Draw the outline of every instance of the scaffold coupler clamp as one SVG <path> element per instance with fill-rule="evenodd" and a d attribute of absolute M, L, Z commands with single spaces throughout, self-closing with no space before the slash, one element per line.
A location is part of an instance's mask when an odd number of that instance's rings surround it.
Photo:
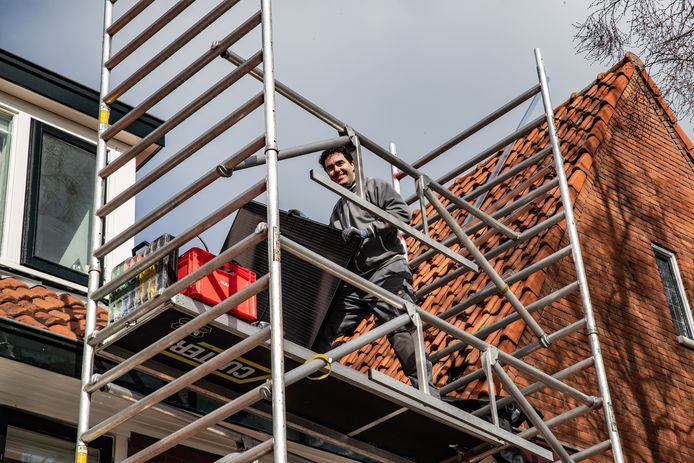
<path fill-rule="evenodd" d="M 416 325 L 416 323 L 419 319 L 417 311 L 417 307 L 414 303 L 407 301 L 405 301 L 404 308 L 410 319 L 412 323 Z"/>
<path fill-rule="evenodd" d="M 482 365 L 485 369 L 494 365 L 498 363 L 499 353 L 498 348 L 490 346 L 482 353 L 485 354 L 481 356 Z"/>
<path fill-rule="evenodd" d="M 543 334 L 539 339 L 540 344 L 545 348 L 549 348 L 550 347 L 552 343 L 548 335 L 547 334 Z"/>
<path fill-rule="evenodd" d="M 359 144 L 359 140 L 357 135 L 353 128 L 350 126 L 345 126 L 344 130 L 344 134 L 348 136 L 353 149 Z"/>
<path fill-rule="evenodd" d="M 218 40 L 216 40 L 211 43 L 210 48 L 212 50 L 218 50 L 221 44 L 222 43 Z M 224 56 L 227 52 L 227 50 L 225 49 L 220 51 L 220 56 L 224 57 Z"/>
<path fill-rule="evenodd" d="M 233 174 L 233 169 L 228 169 L 225 165 L 221 164 L 216 167 L 216 173 L 221 177 L 230 178 Z"/>
<path fill-rule="evenodd" d="M 271 383 L 272 382 L 268 381 L 266 383 L 259 387 L 259 394 L 266 400 L 271 400 L 272 396 L 272 388 Z"/>
<path fill-rule="evenodd" d="M 425 190 L 429 189 L 431 182 L 432 184 L 432 179 L 427 175 L 423 174 L 417 178 L 417 182 L 416 186 L 420 191 L 421 189 L 421 194 L 423 194 Z"/>
<path fill-rule="evenodd" d="M 307 364 L 314 360 L 322 360 L 327 368 L 327 372 L 317 376 L 307 376 L 306 379 L 317 381 L 325 379 L 331 375 L 332 369 L 332 365 L 333 361 L 332 357 L 331 357 L 326 354 L 317 354 L 308 358 L 303 364 Z"/>

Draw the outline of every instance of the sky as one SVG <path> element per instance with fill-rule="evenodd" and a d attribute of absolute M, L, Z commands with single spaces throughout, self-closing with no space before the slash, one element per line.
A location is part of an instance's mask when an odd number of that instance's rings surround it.
<path fill-rule="evenodd" d="M 591 63 L 575 51 L 574 24 L 583 21 L 588 13 L 589 0 L 488 0 L 484 1 L 448 0 L 426 1 L 404 0 L 274 0 L 273 7 L 275 78 L 386 148 L 395 142 L 399 156 L 408 161 L 416 160 L 538 82 L 532 49 L 540 48 L 548 75 L 553 106 L 563 103 L 571 93 L 582 90 L 613 63 Z M 0 0 L 0 47 L 92 88 L 99 89 L 103 2 L 98 0 Z M 262 110 L 257 110 L 137 197 L 137 217 L 142 217 L 261 133 L 263 124 Z M 258 167 L 236 172 L 231 178 L 220 180 L 137 236 L 150 240 L 164 232 L 178 234 L 264 176 L 264 168 Z M 319 169 L 316 154 L 281 162 L 279 172 L 281 209 L 298 208 L 313 219 L 325 222 L 337 197 L 309 179 L 308 170 Z M 261 89 L 260 83 L 246 76 L 167 136 L 167 146 L 139 172 L 140 178 Z M 217 23 L 175 55 L 176 59 L 157 70 L 124 97 L 124 102 L 134 104 L 152 92 L 258 9 L 259 0 L 243 0 Z M 283 98 L 277 97 L 277 129 L 279 150 L 335 137 L 338 133 Z M 421 170 L 436 178 L 513 130 L 523 115 L 525 105 Z M 186 29 L 219 0 L 199 0 L 111 73 L 115 84 Z M 165 119 L 198 96 L 204 89 L 235 68 L 219 58 L 150 111 L 154 115 Z M 172 0 L 159 0 L 114 38 L 115 51 L 156 17 L 176 2 Z M 233 218 L 228 218 L 202 235 L 212 252 L 218 252 Z M 260 33 L 258 28 L 231 48 L 246 58 L 261 48 Z M 388 165 L 367 152 L 364 163 L 367 177 L 389 177 Z M 119 0 L 114 7 L 116 17 L 128 9 L 135 1 Z M 405 196 L 413 191 L 410 181 L 402 186 Z M 692 136 L 692 123 L 683 123 L 684 130 Z"/>

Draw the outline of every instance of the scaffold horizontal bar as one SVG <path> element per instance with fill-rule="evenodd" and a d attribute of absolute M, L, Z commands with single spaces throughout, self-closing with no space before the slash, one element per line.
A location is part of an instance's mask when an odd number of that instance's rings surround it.
<path fill-rule="evenodd" d="M 605 451 L 610 449 L 612 445 L 611 440 L 607 440 L 583 450 L 582 450 L 571 455 L 573 461 L 576 462 L 586 460 Z M 558 461 L 554 463 L 559 463 Z"/>
<path fill-rule="evenodd" d="M 293 429 L 321 439 L 325 441 L 368 457 L 381 463 L 408 463 L 408 460 L 359 440 L 354 439 L 333 430 L 296 416 L 290 414 L 291 420 L 288 425 Z M 194 384 L 186 388 L 191 391 L 224 403 L 230 398 Z M 135 369 L 164 381 L 173 381 L 174 377 L 159 370 L 140 365 Z M 370 332 L 341 345 L 336 350 L 341 349 L 348 344 L 364 341 L 352 350 L 358 350 L 361 346 L 373 342 L 376 338 L 367 339 L 371 334 Z M 219 424 L 232 427 L 245 434 L 248 433 L 257 439 L 267 438 L 268 435 L 255 430 L 251 431 L 225 422 Z M 409 322 L 409 316 L 404 314 L 389 322 L 388 329 L 392 331 Z M 249 412 L 267 419 L 272 419 L 272 414 L 257 408 L 249 408 Z M 125 359 L 105 350 L 100 355 L 115 362 L 121 362 Z M 335 354 L 331 354 L 333 359 L 337 358 Z"/>
<path fill-rule="evenodd" d="M 106 61 L 104 65 L 107 69 L 111 70 L 120 63 L 168 24 L 194 2 L 194 0 L 180 0 L 162 15 L 153 22 L 144 30 Z"/>
<path fill-rule="evenodd" d="M 546 296 L 526 306 L 525 310 L 530 314 L 569 295 L 578 290 L 578 282 L 573 282 Z M 474 336 L 480 339 L 484 339 L 490 334 L 505 327 L 521 318 L 517 312 L 509 315 L 477 331 Z M 432 359 L 438 360 L 448 355 L 465 347 L 466 343 L 463 341 L 458 341 L 437 352 L 432 355 Z M 444 317 L 442 313 L 439 317 L 443 319 L 449 318 L 450 314 Z"/>
<path fill-rule="evenodd" d="M 405 309 L 405 301 L 394 294 L 376 285 L 346 269 L 335 264 L 331 261 L 304 247 L 284 236 L 280 236 L 281 246 L 293 254 L 323 270 L 358 288 L 371 293 L 375 296 L 392 306 L 398 308 L 403 312 Z"/>
<path fill-rule="evenodd" d="M 594 364 L 594 359 L 591 357 L 583 360 L 556 373 L 551 376 L 558 380 L 562 380 L 572 376 L 581 371 L 588 368 Z M 536 382 L 519 390 L 525 397 L 529 396 L 545 387 L 544 383 Z M 491 405 L 487 405 L 471 413 L 476 416 L 483 416 L 489 413 L 491 409 Z M 507 396 L 500 399 L 498 399 L 496 403 L 497 407 L 502 407 L 514 401 L 512 396 Z"/>
<path fill-rule="evenodd" d="M 82 434 L 81 439 L 86 442 L 90 442 L 152 406 L 160 402 L 171 395 L 200 380 L 205 376 L 268 340 L 270 336 L 270 327 L 268 326 L 259 331 L 186 373 L 112 416 Z"/>
<path fill-rule="evenodd" d="M 455 390 L 472 381 L 484 378 L 484 372 L 481 370 L 477 370 L 447 384 L 439 390 L 443 394 Z M 571 324 L 553 333 L 549 334 L 550 340 L 554 342 L 582 329 L 585 327 L 585 320 L 582 319 Z M 531 353 L 543 348 L 538 341 L 536 341 L 511 353 L 513 356 L 520 359 Z"/>
<path fill-rule="evenodd" d="M 264 398 L 269 389 L 267 385 L 263 384 L 245 393 L 234 400 L 223 405 L 198 420 L 183 427 L 172 434 L 161 439 L 148 447 L 125 459 L 120 463 L 139 463 L 147 461 L 186 440 L 200 431 L 227 418 Z"/>
<path fill-rule="evenodd" d="M 497 119 L 515 108 L 527 100 L 540 92 L 541 88 L 539 84 L 537 84 L 491 113 L 484 117 L 479 121 L 461 132 L 413 163 L 413 167 L 419 168 L 428 163 L 440 155 L 444 153 L 485 127 Z"/>
<path fill-rule="evenodd" d="M 514 367 L 553 388 L 561 391 L 572 396 L 578 400 L 589 405 L 594 403 L 595 398 L 587 395 L 561 382 L 556 380 L 549 375 L 498 349 L 498 354 L 499 360 L 506 364 Z M 483 351 L 492 346 L 461 329 L 446 322 L 420 308 L 416 308 L 424 321 L 457 338 L 466 342 L 478 350 Z"/>
<path fill-rule="evenodd" d="M 322 109 L 298 93 L 278 81 L 275 81 L 275 88 L 278 93 L 341 133 L 345 133 L 347 124 Z M 355 130 L 354 133 L 362 145 L 386 161 L 406 172 L 415 179 L 421 175 L 408 164 L 394 156 L 386 149 L 379 145 L 362 133 Z M 238 65 L 244 61 L 241 56 L 229 50 L 222 56 L 233 64 Z M 255 69 L 249 74 L 258 80 L 263 81 L 264 75 L 260 69 Z"/>
<path fill-rule="evenodd" d="M 435 411 L 448 418 L 448 424 L 456 427 L 462 431 L 469 433 L 496 445 L 512 444 L 538 455 L 544 455 L 548 452 L 540 446 L 519 437 L 509 432 L 503 432 L 502 429 L 484 420 L 476 419 L 472 420 L 465 412 L 451 405 L 439 400 L 431 400 L 430 396 L 407 386 L 391 377 L 375 370 L 370 370 L 369 375 L 371 380 L 399 394 L 421 403 L 429 409 Z M 452 417 L 453 422 L 449 421 Z"/>
<path fill-rule="evenodd" d="M 328 189 L 349 200 L 400 230 L 441 253 L 455 262 L 475 272 L 478 272 L 478 266 L 473 262 L 465 258 L 420 232 L 377 207 L 362 199 L 353 193 L 311 170 L 310 174 L 310 178 Z"/>
<path fill-rule="evenodd" d="M 281 149 L 278 154 L 278 159 L 279 161 L 288 159 L 303 155 L 312 153 L 341 146 L 345 146 L 350 140 L 349 136 L 346 135 L 335 138 L 328 139 L 309 144 L 299 146 L 286 149 Z M 265 164 L 266 162 L 266 157 L 264 154 L 260 154 L 252 157 L 236 166 L 234 170 L 240 170 Z"/>
<path fill-rule="evenodd" d="M 503 224 L 496 219 L 475 206 L 469 203 L 465 200 L 457 196 L 452 192 L 446 188 L 433 182 L 429 184 L 429 190 L 435 191 L 437 193 L 453 203 L 458 207 L 479 219 L 480 221 L 488 226 L 497 230 L 508 238 L 514 239 L 518 237 L 519 234 Z M 438 211 L 440 216 L 442 211 Z"/>
<path fill-rule="evenodd" d="M 283 248 L 300 257 L 304 256 L 306 260 L 324 270 L 343 279 L 354 286 L 373 294 L 394 306 L 404 305 L 405 301 L 368 281 L 338 266 L 321 256 L 304 248 L 286 237 L 282 237 L 281 241 Z M 292 381 L 288 378 L 290 374 L 295 373 L 298 379 L 318 370 L 324 365 L 324 361 L 316 358 L 310 362 L 299 367 L 287 374 L 286 382 L 291 385 Z M 461 331 L 418 307 L 414 309 L 426 320 L 434 319 L 441 324 L 447 325 L 454 330 Z M 348 351 L 339 351 L 344 345 L 326 353 L 331 357 L 339 359 L 341 355 L 346 355 L 354 350 L 351 345 Z M 474 339 L 482 347 L 489 345 L 484 342 Z M 382 325 L 375 330 L 386 327 Z M 466 336 L 471 336 L 466 333 L 461 332 Z M 480 436 L 479 432 L 473 434 Z M 407 315 L 403 314 L 399 318 Z M 382 337 L 382 333 L 377 333 Z M 511 439 L 506 436 L 506 440 Z"/>
<path fill-rule="evenodd" d="M 544 258 L 520 271 L 506 277 L 505 280 L 510 285 L 525 278 L 534 273 L 571 254 L 571 246 L 566 246 L 560 250 Z M 478 303 L 497 292 L 493 285 L 488 285 L 463 301 L 440 314 L 439 317 L 445 319 L 449 318 L 461 312 L 471 305 Z M 435 285 L 433 284 L 421 288 L 423 289 L 414 294 L 417 300 L 437 288 L 430 288 Z"/>
<path fill-rule="evenodd" d="M 508 240 L 489 252 L 485 253 L 485 257 L 490 260 L 495 257 L 513 247 L 519 243 L 529 239 L 563 220 L 564 218 L 564 212 L 562 211 L 529 229 L 522 232 L 516 240 Z"/>
<path fill-rule="evenodd" d="M 236 124 L 263 104 L 264 98 L 262 91 L 243 104 L 233 112 L 220 121 L 190 143 L 167 159 L 159 166 L 151 171 L 97 210 L 96 215 L 103 218 L 110 213 L 170 171 Z"/>
<path fill-rule="evenodd" d="M 544 148 L 530 157 L 514 165 L 505 172 L 499 175 L 483 185 L 475 189 L 464 196 L 464 199 L 471 200 L 488 191 L 495 186 L 500 184 L 529 167 L 535 164 L 546 157 L 551 151 L 551 147 Z"/>
<path fill-rule="evenodd" d="M 216 167 L 195 181 L 190 185 L 173 196 L 173 199 L 167 200 L 134 224 L 127 228 L 96 250 L 93 254 L 98 258 L 103 257 L 123 243 L 134 236 L 209 185 L 221 177 Z M 242 148 L 229 158 L 220 164 L 232 170 L 234 166 L 265 146 L 265 139 L 264 135 L 260 135 L 250 143 Z"/>
<path fill-rule="evenodd" d="M 155 1 L 153 0 L 140 0 L 127 11 L 107 28 L 106 31 L 107 34 L 112 36 L 121 30 L 150 5 Z"/>
<path fill-rule="evenodd" d="M 558 186 L 558 179 L 554 178 L 554 179 L 516 199 L 509 204 L 491 214 L 492 217 L 498 219 L 519 208 L 531 202 L 536 198 Z M 472 234 L 485 225 L 482 223 L 477 223 L 465 229 L 468 234 Z M 516 188 L 519 190 L 525 186 L 530 186 L 530 179 L 528 179 Z M 439 218 L 438 214 L 433 215 L 428 217 L 430 222 Z M 455 204 L 450 204 L 447 208 L 447 210 L 452 211 L 457 208 Z M 414 228 L 420 229 L 423 227 L 419 222 Z M 462 199 L 467 199 L 464 195 Z"/>
<path fill-rule="evenodd" d="M 92 293 L 90 297 L 93 301 L 98 301 L 157 261 L 221 220 L 240 208 L 265 191 L 267 182 L 263 179 L 258 182 L 212 213 L 151 254 L 145 257 L 132 267 L 116 278 L 110 281 Z"/>
<path fill-rule="evenodd" d="M 517 240 L 509 240 L 498 247 L 484 254 L 485 258 L 489 260 L 512 247 L 521 243 L 529 239 L 559 222 L 563 219 L 563 213 L 560 212 L 543 222 L 521 233 Z M 423 254 L 414 259 L 410 263 L 410 267 L 414 268 L 418 265 L 432 257 L 436 253 L 426 250 Z M 460 269 L 456 269 L 451 272 L 444 278 L 456 278 L 461 275 Z M 449 245 L 456 241 L 456 236 L 443 241 L 443 245 Z M 454 277 L 449 277 L 448 275 L 454 275 Z"/>
<path fill-rule="evenodd" d="M 553 189 L 558 185 L 556 179 L 541 187 L 529 194 L 500 209 L 491 215 L 496 219 L 501 218 L 533 201 L 535 199 Z M 409 264 L 411 268 L 415 268 L 425 261 L 435 256 L 436 252 L 433 250 L 427 250 L 418 256 L 412 259 Z M 486 225 L 479 222 L 464 230 L 468 235 L 472 235 Z M 442 245 L 449 246 L 457 242 L 457 237 L 453 235 L 442 241 Z M 524 233 L 528 233 L 528 229 L 524 232 L 521 232 L 518 237 L 514 240 L 507 241 L 507 243 L 517 243 L 522 242 Z"/>
<path fill-rule="evenodd" d="M 491 366 L 496 376 L 501 382 L 505 390 L 509 392 L 514 398 L 516 403 L 526 416 L 528 420 L 537 428 L 554 452 L 558 454 L 563 463 L 573 463 L 568 453 L 561 443 L 551 431 L 533 407 L 521 393 L 516 385 L 504 370 L 499 363 L 495 363 Z"/>
<path fill-rule="evenodd" d="M 288 423 L 292 429 L 323 440 L 330 443 L 361 454 L 381 463 L 408 463 L 408 460 L 386 451 L 375 447 L 362 441 L 357 440 L 315 423 L 289 414 L 292 421 Z M 193 384 L 187 389 L 193 392 L 213 399 L 223 403 L 228 401 L 229 397 L 217 393 L 208 389 Z M 241 433 L 250 435 L 256 439 L 261 440 L 268 437 L 268 434 L 234 425 L 227 422 L 219 422 L 219 425 L 232 428 Z M 158 370 L 139 365 L 136 370 L 164 381 L 174 381 L 174 377 Z M 117 363 L 126 359 L 105 350 L 100 356 Z M 272 419 L 272 414 L 257 408 L 249 408 L 249 412 L 268 419 Z M 408 315 L 402 315 L 397 318 L 401 318 L 407 323 Z M 362 336 L 355 340 L 361 340 Z"/>
<path fill-rule="evenodd" d="M 472 167 L 487 159 L 509 144 L 524 136 L 528 135 L 531 131 L 541 126 L 545 121 L 544 115 L 542 115 L 532 121 L 519 129 L 503 138 L 485 150 L 474 156 L 469 160 L 438 179 L 438 183 L 444 184 L 446 183 L 461 173 L 468 171 Z"/>
<path fill-rule="evenodd" d="M 465 248 L 472 255 L 474 260 L 495 285 L 497 289 L 507 300 L 515 310 L 515 314 L 522 318 L 526 324 L 537 338 L 542 342 L 549 346 L 549 340 L 540 325 L 532 317 L 506 282 L 501 277 L 490 263 L 462 229 L 462 228 L 444 207 L 434 194 L 426 190 L 425 195 Z"/>
<path fill-rule="evenodd" d="M 262 61 L 262 52 L 258 52 L 250 58 L 248 63 L 236 69 L 219 81 L 150 133 L 130 149 L 116 158 L 99 171 L 98 175 L 102 178 L 106 178 L 124 165 L 158 140 L 167 133 L 172 130 L 205 105 L 211 101 L 217 96 L 244 76 L 248 70 Z"/>
<path fill-rule="evenodd" d="M 556 379 L 542 371 L 520 360 L 513 356 L 500 351 L 500 360 L 506 364 L 513 367 L 543 383 L 548 386 L 571 396 L 587 405 L 592 406 L 595 402 L 596 398 L 588 395 Z"/>
<path fill-rule="evenodd" d="M 584 405 L 580 405 L 568 411 L 553 417 L 545 421 L 546 426 L 550 428 L 560 425 L 587 414 L 594 410 L 597 407 L 589 407 Z M 510 447 L 506 445 L 485 451 L 482 453 L 477 453 L 487 448 L 488 447 L 479 445 L 466 453 L 474 456 L 469 458 L 470 463 L 476 463 L 482 461 L 486 458 L 503 450 Z M 518 433 L 518 436 L 529 439 L 538 435 L 540 430 L 533 426 Z M 573 458 L 575 454 L 571 456 Z"/>
<path fill-rule="evenodd" d="M 346 132 L 347 124 L 322 109 L 298 93 L 278 81 L 275 81 L 275 88 L 278 93 L 320 120 L 342 133 Z M 419 174 L 409 164 L 405 163 L 392 155 L 388 150 L 379 145 L 362 133 L 355 130 L 354 133 L 357 137 L 362 145 L 386 161 L 406 172 L 414 178 L 418 178 Z M 233 64 L 238 65 L 244 61 L 241 56 L 229 50 L 222 56 Z M 264 75 L 260 69 L 255 69 L 249 74 L 258 80 L 263 81 Z"/>
<path fill-rule="evenodd" d="M 485 150 L 474 156 L 470 159 L 436 180 L 439 184 L 444 185 L 457 176 L 463 174 L 473 167 L 490 157 L 509 144 L 520 138 L 529 134 L 534 129 L 542 125 L 545 120 L 544 115 L 537 118 L 521 128 L 497 142 Z M 408 204 L 412 204 L 417 199 L 416 195 L 412 195 L 404 200 Z"/>
<path fill-rule="evenodd" d="M 165 416 L 179 420 L 185 423 L 189 423 L 198 419 L 200 416 L 179 408 L 162 403 L 160 403 L 149 408 Z M 100 391 L 132 403 L 142 399 L 143 395 L 112 383 L 108 383 Z M 228 429 L 222 426 L 217 425 L 206 428 L 206 430 L 221 437 L 227 438 L 233 441 L 239 441 L 243 435 L 239 432 Z"/>
<path fill-rule="evenodd" d="M 226 422 L 221 422 L 216 425 L 211 426 L 205 429 L 206 431 L 231 440 L 238 446 L 239 441 L 249 442 L 256 445 L 269 437 L 266 433 L 259 431 L 246 428 Z M 151 407 L 150 409 L 168 417 L 176 419 L 186 424 L 192 423 L 201 417 L 201 416 L 167 404 L 160 403 Z M 145 396 L 109 382 L 101 391 L 130 402 L 135 402 Z M 291 453 L 291 461 L 297 463 L 310 463 L 298 455 Z"/>
<path fill-rule="evenodd" d="M 275 79 L 275 91 L 289 100 L 338 131 L 345 131 L 346 124 L 328 113 L 304 97 Z M 222 57 L 231 63 L 238 66 L 247 61 L 239 55 L 228 49 L 222 53 Z M 264 74 L 262 70 L 258 69 L 254 69 L 248 74 L 260 81 L 264 83 Z"/>
<path fill-rule="evenodd" d="M 553 333 L 552 339 L 560 339 L 565 337 L 586 327 L 586 320 L 582 318 L 564 327 Z M 514 351 L 513 355 L 517 358 L 522 358 L 544 347 L 535 342 L 532 342 Z"/>
<path fill-rule="evenodd" d="M 218 57 L 223 50 L 243 37 L 260 23 L 260 12 L 257 12 L 223 39 L 215 46 L 213 45 L 210 49 L 189 65 L 141 104 L 139 108 L 146 108 L 153 106 L 152 99 L 160 100 L 166 96 L 201 69 Z M 143 79 L 190 40 L 194 38 L 179 36 L 180 42 L 176 41 L 160 52 L 119 84 L 104 97 L 104 103 L 111 104 Z M 109 127 L 103 134 L 105 140 L 112 138 L 116 131 L 126 127 L 125 123 L 120 123 L 118 128 Z M 197 24 L 190 29 L 197 30 L 204 18 Z M 138 113 L 128 112 L 131 118 Z"/>
<path fill-rule="evenodd" d="M 215 461 L 215 463 L 248 463 L 256 461 L 259 458 L 273 452 L 274 439 L 271 438 L 251 448 L 240 453 L 235 453 L 229 454 Z"/>
<path fill-rule="evenodd" d="M 99 376 L 99 378 L 85 386 L 85 391 L 92 393 L 101 387 L 111 382 L 130 371 L 136 366 L 145 362 L 180 340 L 203 327 L 218 317 L 262 291 L 268 289 L 269 276 L 266 274 L 255 282 L 234 294 L 202 314 L 198 315 L 186 323 L 151 344 L 146 348 L 136 353 L 125 361 L 121 363 Z M 210 273 L 216 268 L 210 268 Z"/>

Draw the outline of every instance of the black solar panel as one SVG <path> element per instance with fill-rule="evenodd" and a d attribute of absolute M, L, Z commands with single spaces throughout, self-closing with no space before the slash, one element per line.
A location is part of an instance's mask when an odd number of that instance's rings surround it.
<path fill-rule="evenodd" d="M 336 293 L 342 281 L 285 251 L 282 255 L 281 265 L 282 271 L 282 297 L 285 338 L 304 347 L 311 348 L 319 332 L 324 318 L 332 304 Z M 332 261 L 347 268 L 351 263 L 361 243 L 360 239 L 354 239 L 345 244 L 339 231 L 321 223 L 280 211 L 280 226 L 281 234 Z M 222 251 L 237 243 L 254 231 L 258 223 L 266 221 L 266 206 L 252 201 L 239 211 L 225 241 Z M 268 272 L 267 243 L 261 244 L 234 259 L 241 265 L 252 270 L 260 277 Z M 258 319 L 269 322 L 269 303 L 267 291 L 257 295 Z"/>

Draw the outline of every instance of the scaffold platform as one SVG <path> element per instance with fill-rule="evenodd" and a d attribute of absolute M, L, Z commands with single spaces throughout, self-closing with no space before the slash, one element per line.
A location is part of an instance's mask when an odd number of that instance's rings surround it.
<path fill-rule="evenodd" d="M 366 375 L 340 364 L 333 364 L 329 375 L 319 380 L 301 379 L 286 389 L 288 422 L 291 428 L 292 418 L 298 419 L 302 427 L 313 424 L 336 431 L 348 438 L 363 442 L 409 461 L 432 463 L 444 461 L 485 442 L 495 445 L 508 443 L 548 459 L 552 459 L 552 452 L 538 445 L 504 431 L 484 420 L 376 372 Z M 191 335 L 184 338 L 143 364 L 150 370 L 163 371 L 172 376 L 182 375 L 243 340 L 258 333 L 262 328 L 225 314 Z M 126 334 L 104 350 L 110 357 L 126 359 L 149 346 L 152 339 L 159 339 L 210 308 L 206 305 L 179 294 L 165 304 L 152 316 L 128 330 Z M 268 380 L 271 374 L 270 345 L 266 343 L 251 350 L 203 378 L 197 385 L 233 400 Z M 285 345 L 285 370 L 289 372 L 315 356 L 315 352 L 288 341 Z M 271 406 L 268 401 L 260 401 L 254 405 L 261 414 L 271 416 Z M 325 369 L 313 376 L 319 378 L 324 375 Z"/>

